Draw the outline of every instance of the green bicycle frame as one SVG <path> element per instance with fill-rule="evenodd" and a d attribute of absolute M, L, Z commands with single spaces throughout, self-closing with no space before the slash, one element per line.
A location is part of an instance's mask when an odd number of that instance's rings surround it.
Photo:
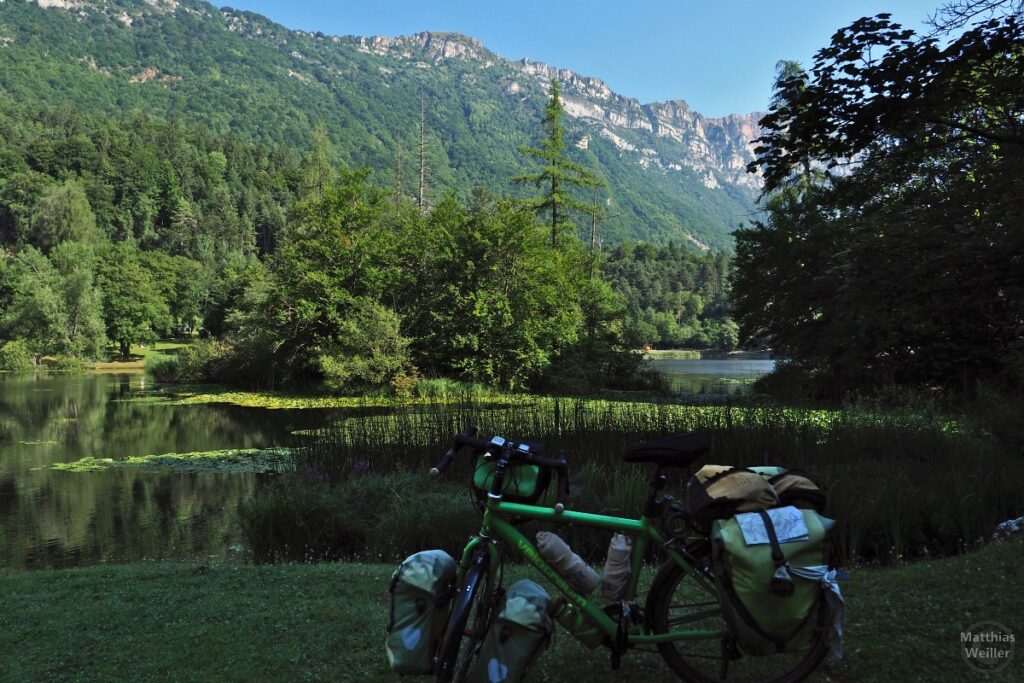
<path fill-rule="evenodd" d="M 474 551 L 482 544 L 486 547 L 492 568 L 499 563 L 498 551 L 493 539 L 503 541 L 513 548 L 551 582 L 562 595 L 581 610 L 591 625 L 613 641 L 618 629 L 618 624 L 593 601 L 575 591 L 541 555 L 537 548 L 506 517 L 516 517 L 558 524 L 604 529 L 623 533 L 635 538 L 630 560 L 632 571 L 626 588 L 625 599 L 632 601 L 635 597 L 643 560 L 652 543 L 663 548 L 670 560 L 685 568 L 693 568 L 692 563 L 669 545 L 654 521 L 646 517 L 635 519 L 608 516 L 567 510 L 559 512 L 552 508 L 514 503 L 489 498 L 486 506 L 480 532 L 470 540 L 464 551 L 459 572 L 464 575 Z M 718 639 L 724 636 L 723 630 L 672 630 L 662 634 L 631 633 L 628 640 L 632 644 L 647 644 L 683 640 L 697 640 Z"/>

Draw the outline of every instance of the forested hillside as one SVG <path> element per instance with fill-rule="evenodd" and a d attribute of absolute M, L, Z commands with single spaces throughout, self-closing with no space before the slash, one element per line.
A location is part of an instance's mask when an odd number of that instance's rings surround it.
<path fill-rule="evenodd" d="M 5 103 L 0 110 L 0 369 L 17 370 L 34 366 L 46 355 L 59 365 L 106 357 L 108 342 L 125 359 L 135 345 L 167 336 L 200 334 L 217 340 L 193 346 L 183 360 L 182 378 L 275 385 L 315 379 L 338 391 L 415 382 L 420 376 L 443 376 L 513 387 L 547 387 L 569 391 L 645 383 L 632 350 L 647 341 L 689 344 L 719 343 L 718 319 L 702 326 L 704 316 L 721 316 L 721 257 L 667 247 L 670 262 L 687 265 L 689 276 L 670 286 L 677 294 L 642 300 L 643 311 L 658 310 L 687 328 L 684 335 L 671 323 L 659 340 L 640 332 L 636 298 L 615 293 L 604 276 L 601 254 L 570 234 L 553 243 L 551 229 L 528 201 L 501 200 L 482 188 L 464 203 L 452 192 L 424 211 L 388 184 L 375 183 L 368 172 L 335 166 L 333 149 L 322 129 L 314 130 L 314 148 L 301 157 L 284 148 L 261 146 L 194 125 L 156 120 L 142 113 L 120 118 Z M 617 250 L 606 267 L 623 293 L 644 286 L 648 248 Z M 681 275 L 660 270 L 663 281 Z"/>
<path fill-rule="evenodd" d="M 528 169 L 516 146 L 536 142 L 538 121 L 552 77 L 563 83 L 567 145 L 574 160 L 594 168 L 607 182 L 607 189 L 586 198 L 608 209 L 598 237 L 610 243 L 625 239 L 680 243 L 698 249 L 730 247 L 730 232 L 747 219 L 758 189 L 758 179 L 745 173 L 744 165 L 753 158 L 748 143 L 758 134 L 756 114 L 708 120 L 679 101 L 644 105 L 611 92 L 603 82 L 527 60 L 512 62 L 491 52 L 471 38 L 452 34 L 420 34 L 403 38 L 332 37 L 289 30 L 258 15 L 214 7 L 196 0 L 44 0 L 37 2 L 10 0 L 0 4 L 0 96 L 9 101 L 124 116 L 138 112 L 169 120 L 200 124 L 214 133 L 301 151 L 310 149 L 315 124 L 323 122 L 337 163 L 374 168 L 376 181 L 413 197 L 419 190 L 419 146 L 423 143 L 426 171 L 426 202 L 436 205 L 448 190 L 467 202 L 477 186 L 501 195 L 515 194 L 507 179 Z"/>

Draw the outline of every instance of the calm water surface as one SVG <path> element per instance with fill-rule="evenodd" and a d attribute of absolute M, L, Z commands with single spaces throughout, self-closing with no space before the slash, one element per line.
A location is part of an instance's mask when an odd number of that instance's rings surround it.
<path fill-rule="evenodd" d="M 776 360 L 727 359 L 723 360 L 651 360 L 651 365 L 666 376 L 672 389 L 683 394 L 738 396 L 749 393 L 753 384 L 758 378 L 774 369 Z"/>
<path fill-rule="evenodd" d="M 53 463 L 77 460 L 86 456 L 118 458 L 165 453 L 265 447 L 288 444 L 291 430 L 313 427 L 325 420 L 324 410 L 284 411 L 221 405 L 172 406 L 152 402 L 154 387 L 142 374 L 124 375 L 97 374 L 71 377 L 0 378 L 0 567 L 19 569 L 155 559 L 187 559 L 226 555 L 240 542 L 235 518 L 238 504 L 252 493 L 257 474 L 183 474 L 120 468 L 94 472 L 63 472 L 52 470 Z"/>

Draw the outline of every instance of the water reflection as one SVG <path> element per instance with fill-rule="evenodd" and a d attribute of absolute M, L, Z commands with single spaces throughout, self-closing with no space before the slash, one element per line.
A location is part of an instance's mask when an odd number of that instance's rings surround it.
<path fill-rule="evenodd" d="M 671 390 L 680 394 L 703 396 L 737 396 L 749 394 L 753 384 L 758 378 L 774 369 L 775 360 L 678 360 L 656 359 L 651 361 L 651 366 L 666 376 Z"/>
<path fill-rule="evenodd" d="M 235 518 L 237 507 L 253 490 L 256 475 L 187 475 L 122 468 L 86 473 L 53 471 L 52 464 L 89 456 L 119 458 L 151 454 L 239 448 L 258 448 L 287 444 L 292 430 L 314 427 L 326 419 L 325 411 L 274 411 L 217 405 L 174 406 L 152 402 L 153 386 L 141 375 L 95 375 L 78 377 L 10 378 L 0 380 L 0 567 L 33 568 L 148 559 L 182 559 L 223 555 L 240 540 Z"/>

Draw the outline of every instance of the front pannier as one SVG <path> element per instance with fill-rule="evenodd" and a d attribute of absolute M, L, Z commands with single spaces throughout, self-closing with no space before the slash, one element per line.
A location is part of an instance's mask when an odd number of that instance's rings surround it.
<path fill-rule="evenodd" d="M 489 627 L 479 651 L 466 678 L 469 683 L 517 683 L 523 680 L 536 660 L 549 643 L 553 628 L 552 618 L 549 614 L 550 597 L 540 585 L 524 579 L 513 583 L 505 593 L 496 617 Z"/>
<path fill-rule="evenodd" d="M 435 657 L 448 615 L 448 605 L 453 593 L 453 584 L 457 569 L 456 561 L 447 553 L 441 550 L 428 550 L 412 555 L 402 562 L 394 574 L 390 585 L 391 601 L 386 643 L 387 656 L 392 670 L 400 674 L 431 674 Z"/>

